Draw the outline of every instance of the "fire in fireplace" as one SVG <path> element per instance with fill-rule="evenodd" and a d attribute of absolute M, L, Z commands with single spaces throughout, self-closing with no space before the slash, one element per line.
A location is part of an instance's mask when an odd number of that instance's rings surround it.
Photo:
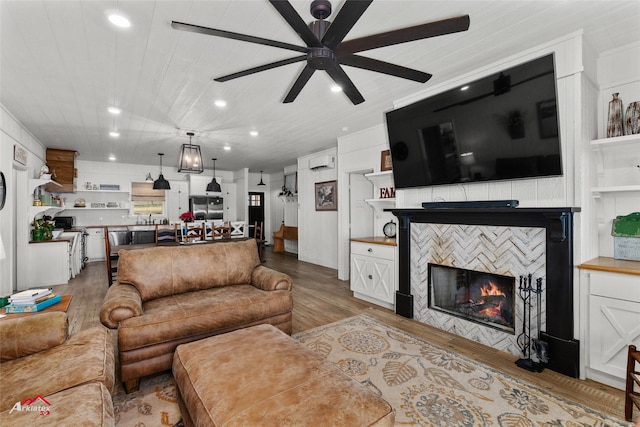
<path fill-rule="evenodd" d="M 429 308 L 436 310 L 513 334 L 515 334 L 514 324 L 515 296 L 515 278 L 508 276 L 470 270 L 429 263 Z"/>

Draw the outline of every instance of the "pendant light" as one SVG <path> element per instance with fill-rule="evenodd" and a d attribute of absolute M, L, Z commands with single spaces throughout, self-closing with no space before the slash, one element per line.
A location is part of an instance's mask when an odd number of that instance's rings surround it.
<path fill-rule="evenodd" d="M 204 170 L 204 166 L 202 160 L 200 145 L 194 145 L 191 143 L 194 132 L 187 132 L 189 139 L 189 143 L 182 145 L 178 168 L 178 172 L 193 173 L 202 173 Z"/>
<path fill-rule="evenodd" d="M 150 173 L 151 172 L 147 173 L 147 175 L 145 179 L 145 181 L 149 182 L 153 182 L 154 181 Z"/>
<path fill-rule="evenodd" d="M 206 191 L 209 192 L 221 192 L 221 187 L 219 183 L 217 183 L 215 175 L 216 172 L 215 165 L 216 158 L 212 158 L 213 162 L 213 170 L 214 170 L 213 174 L 213 178 L 211 182 L 207 184 Z"/>
<path fill-rule="evenodd" d="M 260 186 L 264 186 L 266 185 L 263 181 L 262 175 L 263 173 L 262 169 L 260 172 L 261 176 L 260 182 L 256 185 Z"/>
<path fill-rule="evenodd" d="M 169 190 L 170 186 L 169 182 L 165 179 L 162 173 L 162 157 L 165 153 L 157 153 L 160 157 L 160 173 L 159 177 L 153 184 L 153 189 L 156 190 Z"/>

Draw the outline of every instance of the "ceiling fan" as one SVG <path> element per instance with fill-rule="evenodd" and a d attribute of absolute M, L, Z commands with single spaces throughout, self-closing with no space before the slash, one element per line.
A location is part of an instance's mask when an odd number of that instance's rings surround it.
<path fill-rule="evenodd" d="M 363 102 L 364 98 L 344 71 L 342 65 L 346 65 L 424 83 L 431 78 L 431 74 L 382 61 L 361 56 L 356 53 L 368 50 L 468 30 L 470 21 L 468 15 L 437 21 L 345 41 L 344 38 L 374 0 L 345 0 L 344 4 L 332 22 L 326 20 L 331 14 L 331 3 L 327 0 L 313 0 L 310 7 L 311 14 L 316 20 L 307 25 L 287 0 L 268 0 L 307 45 L 301 46 L 253 36 L 174 21 L 170 24 L 175 29 L 216 36 L 285 49 L 303 53 L 301 55 L 252 68 L 216 78 L 215 81 L 223 82 L 286 65 L 307 60 L 306 65 L 284 99 L 283 103 L 289 103 L 294 101 L 316 70 L 325 70 L 351 101 L 355 105 Z"/>

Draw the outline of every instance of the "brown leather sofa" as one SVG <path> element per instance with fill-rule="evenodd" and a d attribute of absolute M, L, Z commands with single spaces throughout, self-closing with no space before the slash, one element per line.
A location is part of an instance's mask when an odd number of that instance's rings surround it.
<path fill-rule="evenodd" d="M 111 394 L 114 386 L 115 369 L 114 340 L 108 330 L 101 326 L 84 330 L 68 337 L 68 324 L 66 312 L 50 312 L 0 321 L 0 426 L 72 426 L 114 426 L 114 414 Z"/>
<path fill-rule="evenodd" d="M 196 244 L 187 246 L 171 246 L 119 251 L 118 279 L 106 294 L 99 318 L 106 327 L 118 329 L 118 347 L 121 379 L 127 392 L 137 391 L 140 377 L 171 369 L 174 351 L 178 345 L 257 324 L 271 324 L 291 335 L 293 301 L 291 292 L 292 282 L 289 276 L 261 265 L 255 239 L 243 241 Z"/>

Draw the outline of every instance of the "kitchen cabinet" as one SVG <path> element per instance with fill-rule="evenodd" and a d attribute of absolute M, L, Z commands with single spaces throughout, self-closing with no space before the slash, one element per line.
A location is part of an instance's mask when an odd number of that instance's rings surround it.
<path fill-rule="evenodd" d="M 192 196 L 217 195 L 218 197 L 221 193 L 206 191 L 207 186 L 212 180 L 213 176 L 199 175 L 189 175 L 189 195 Z M 216 176 L 216 181 L 221 184 L 221 178 Z"/>
<path fill-rule="evenodd" d="M 224 210 L 223 221 L 229 221 L 244 220 L 244 218 L 239 218 L 237 215 L 237 204 L 236 183 L 221 183 L 222 196 L 224 200 Z"/>
<path fill-rule="evenodd" d="M 78 152 L 71 150 L 52 149 L 48 148 L 46 151 L 46 163 L 54 180 L 61 186 L 57 187 L 49 186 L 45 187 L 46 190 L 51 192 L 68 193 L 75 192 L 76 186 L 77 170 L 75 166 L 75 158 Z"/>
<path fill-rule="evenodd" d="M 183 213 L 189 210 L 189 183 L 182 181 L 171 181 L 170 183 L 171 189 L 166 191 L 166 212 L 169 222 L 179 222 L 180 220 L 179 216 Z"/>
<path fill-rule="evenodd" d="M 397 274 L 396 267 L 397 253 L 395 239 L 375 238 L 351 239 L 351 258 L 350 287 L 355 297 L 394 310 L 395 302 L 395 293 L 397 289 Z"/>
<path fill-rule="evenodd" d="M 105 252 L 104 227 L 91 227 L 86 229 L 88 234 L 86 242 L 86 255 L 88 259 L 88 262 L 105 261 Z"/>
<path fill-rule="evenodd" d="M 601 257 L 580 265 L 581 282 L 587 285 L 587 314 L 588 328 L 585 339 L 586 357 L 586 377 L 620 389 L 624 389 L 626 374 L 627 348 L 630 343 L 640 347 L 640 262 L 624 261 Z"/>

